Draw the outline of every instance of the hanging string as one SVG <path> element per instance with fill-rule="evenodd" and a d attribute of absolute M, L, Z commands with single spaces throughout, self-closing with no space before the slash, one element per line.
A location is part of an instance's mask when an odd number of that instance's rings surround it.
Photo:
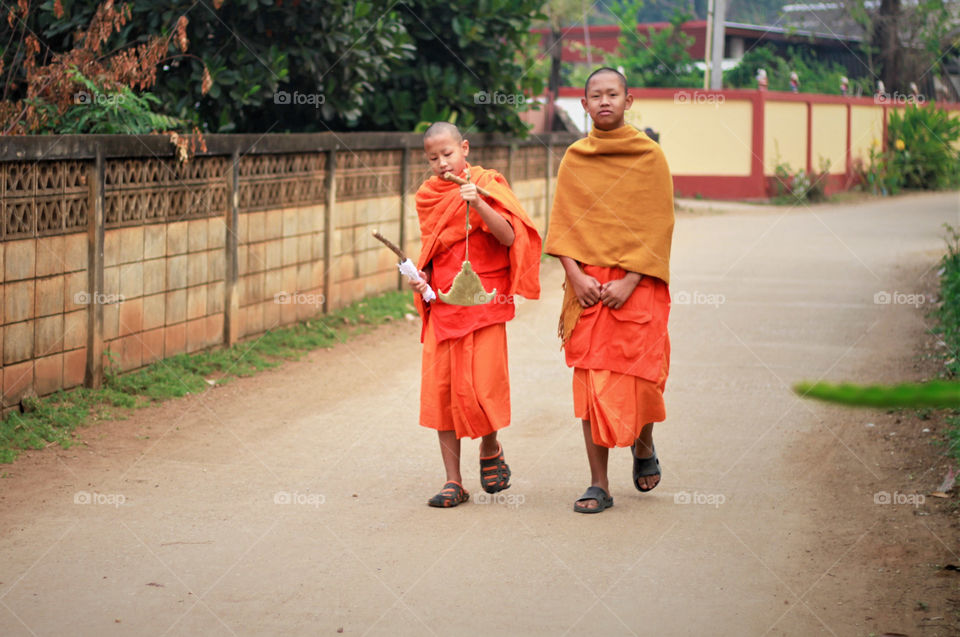
<path fill-rule="evenodd" d="M 466 231 L 465 238 L 465 255 L 464 260 L 469 262 L 469 238 L 470 222 L 469 218 L 470 212 L 470 205 L 468 200 L 466 203 L 466 222 L 465 227 Z M 469 184 L 470 178 L 470 172 L 468 168 L 467 173 L 467 181 Z"/>

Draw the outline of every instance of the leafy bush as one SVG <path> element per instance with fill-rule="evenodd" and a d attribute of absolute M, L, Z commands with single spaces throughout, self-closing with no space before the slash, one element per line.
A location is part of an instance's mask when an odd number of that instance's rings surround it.
<path fill-rule="evenodd" d="M 955 378 L 960 376 L 960 234 L 957 229 L 947 225 L 948 235 L 946 239 L 947 251 L 941 261 L 942 271 L 940 286 L 941 305 L 937 311 L 937 316 L 939 324 L 936 330 L 946 345 L 946 370 L 948 375 Z"/>
<path fill-rule="evenodd" d="M 788 163 L 778 161 L 774 171 L 776 192 L 775 203 L 797 203 L 822 201 L 826 199 L 825 188 L 830 166 L 830 161 L 820 157 L 819 171 L 793 170 Z"/>
<path fill-rule="evenodd" d="M 904 110 L 893 109 L 890 115 L 887 131 L 890 169 L 899 175 L 905 188 L 926 189 L 952 188 L 960 184 L 960 153 L 954 147 L 960 136 L 960 119 L 953 119 L 946 110 L 930 105 L 908 105 Z"/>
<path fill-rule="evenodd" d="M 32 69 L 73 49 L 81 49 L 87 24 L 105 50 L 90 51 L 77 65 L 84 76 L 104 85 L 90 67 L 96 62 L 108 73 L 123 70 L 150 83 L 120 82 L 135 90 L 150 88 L 171 115 L 192 122 L 205 132 L 302 132 L 338 130 L 412 130 L 420 121 L 458 118 L 458 123 L 485 132 L 524 134 L 527 128 L 518 115 L 529 97 L 541 93 L 544 74 L 538 67 L 530 28 L 541 4 L 540 0 L 484 0 L 455 6 L 436 0 L 378 3 L 367 0 L 327 0 L 323 2 L 274 2 L 270 0 L 211 1 L 200 6 L 189 0 L 132 0 L 114 8 L 114 2 L 29 2 L 10 3 L 7 20 L 0 20 L 0 39 L 10 44 L 0 51 L 0 80 L 5 97 L 15 103 L 31 97 L 24 88 Z M 0 101 L 0 121 L 24 119 L 21 107 L 4 110 Z M 99 18 L 108 4 L 113 23 Z M 99 24 L 115 24 L 115 28 L 92 28 Z"/>
<path fill-rule="evenodd" d="M 26 2 L 10 5 L 5 21 L 0 21 L 0 37 L 10 45 L 0 51 L 0 83 L 4 91 L 0 104 L 0 129 L 6 134 L 83 133 L 108 133 L 127 134 L 169 132 L 173 143 L 183 152 L 186 148 L 175 131 L 185 132 L 191 126 L 188 121 L 154 112 L 161 100 L 149 93 L 136 94 L 155 85 L 158 67 L 170 58 L 167 53 L 173 49 L 179 57 L 185 54 L 188 45 L 186 17 L 173 15 L 168 23 L 176 25 L 161 35 L 140 34 L 138 44 L 115 48 L 107 45 L 116 35 L 130 31 L 131 8 L 129 4 L 116 5 L 108 0 L 100 4 L 90 3 L 82 20 L 69 20 L 60 1 L 33 8 Z M 38 32 L 62 38 L 62 45 L 57 49 L 38 37 Z M 199 89 L 204 92 L 208 85 L 205 78 Z"/>
<path fill-rule="evenodd" d="M 902 175 L 893 164 L 891 151 L 879 151 L 879 141 L 875 140 L 870 149 L 869 156 L 866 162 L 859 158 L 853 161 L 853 169 L 858 179 L 861 188 L 865 191 L 875 195 L 884 196 L 898 193 L 903 186 L 903 179 Z"/>
<path fill-rule="evenodd" d="M 81 88 L 75 95 L 75 103 L 60 113 L 55 105 L 38 98 L 27 99 L 38 109 L 43 126 L 32 132 L 39 133 L 78 134 L 148 134 L 160 131 L 181 130 L 189 127 L 189 122 L 153 111 L 159 106 L 161 100 L 148 91 L 138 94 L 125 85 L 112 90 L 107 90 L 85 77 L 74 67 L 68 76 Z"/>

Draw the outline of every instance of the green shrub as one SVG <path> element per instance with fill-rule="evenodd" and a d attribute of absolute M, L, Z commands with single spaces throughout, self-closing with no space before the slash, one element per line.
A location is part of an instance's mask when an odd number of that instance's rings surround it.
<path fill-rule="evenodd" d="M 948 375 L 952 377 L 960 376 L 960 234 L 958 230 L 948 225 L 947 250 L 941 261 L 942 271 L 940 285 L 941 304 L 937 312 L 937 316 L 939 323 L 937 330 L 946 346 L 946 370 Z"/>
<path fill-rule="evenodd" d="M 960 136 L 960 119 L 953 119 L 946 110 L 930 105 L 908 105 L 904 110 L 893 109 L 888 123 L 887 138 L 891 170 L 899 175 L 905 188 L 924 189 L 943 189 L 960 185 L 960 153 L 954 147 Z"/>
<path fill-rule="evenodd" d="M 871 146 L 868 161 L 864 162 L 859 157 L 853 162 L 853 170 L 857 175 L 860 186 L 863 190 L 872 194 L 884 196 L 898 193 L 903 186 L 903 177 L 898 167 L 893 164 L 891 151 L 879 151 L 877 146 L 879 142 L 875 140 L 875 145 Z"/>

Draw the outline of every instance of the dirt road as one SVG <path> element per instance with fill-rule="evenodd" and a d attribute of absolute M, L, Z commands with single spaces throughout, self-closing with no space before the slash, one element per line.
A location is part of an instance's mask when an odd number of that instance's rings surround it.
<path fill-rule="evenodd" d="M 419 351 L 417 324 L 398 323 L 266 373 L 79 432 L 86 445 L 25 454 L 0 481 L 0 635 L 356 635 L 863 635 L 887 631 L 915 634 L 910 599 L 899 598 L 895 571 L 906 550 L 882 529 L 921 523 L 904 484 L 927 490 L 936 477 L 918 472 L 906 478 L 896 450 L 875 440 L 897 432 L 893 414 L 839 409 L 797 399 L 788 387 L 800 379 L 883 381 L 917 379 L 916 344 L 923 334 L 924 297 L 910 296 L 930 287 L 943 246 L 943 222 L 960 225 L 960 200 L 955 192 L 811 209 L 763 208 L 682 214 L 677 224 L 673 262 L 672 367 L 667 389 L 667 421 L 655 429 L 665 477 L 657 490 L 642 496 L 631 487 L 629 451 L 617 450 L 611 457 L 614 508 L 599 515 L 577 515 L 570 509 L 589 479 L 579 424 L 572 416 L 570 378 L 555 337 L 561 270 L 552 262 L 543 267 L 544 300 L 524 303 L 509 328 L 514 423 L 501 438 L 514 474 L 513 487 L 487 503 L 479 486 L 476 444 L 465 446 L 466 482 L 473 500 L 454 510 L 429 509 L 424 503 L 444 482 L 436 435 L 417 426 Z M 957 550 L 956 537 L 942 537 L 944 555 Z M 882 505 L 882 491 L 899 496 Z"/>

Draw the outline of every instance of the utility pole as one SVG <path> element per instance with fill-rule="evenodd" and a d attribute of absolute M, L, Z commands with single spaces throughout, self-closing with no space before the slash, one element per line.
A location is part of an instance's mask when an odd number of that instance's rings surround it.
<path fill-rule="evenodd" d="M 710 0 L 713 7 L 713 15 L 711 35 L 712 52 L 711 56 L 710 65 L 711 72 L 710 89 L 718 90 L 723 88 L 722 83 L 722 64 L 724 56 L 726 0 Z"/>
<path fill-rule="evenodd" d="M 711 38 L 714 10 L 714 0 L 709 0 L 708 3 L 705 37 L 704 60 L 705 65 L 704 72 L 703 88 L 706 89 L 710 88 L 711 62 Z"/>

